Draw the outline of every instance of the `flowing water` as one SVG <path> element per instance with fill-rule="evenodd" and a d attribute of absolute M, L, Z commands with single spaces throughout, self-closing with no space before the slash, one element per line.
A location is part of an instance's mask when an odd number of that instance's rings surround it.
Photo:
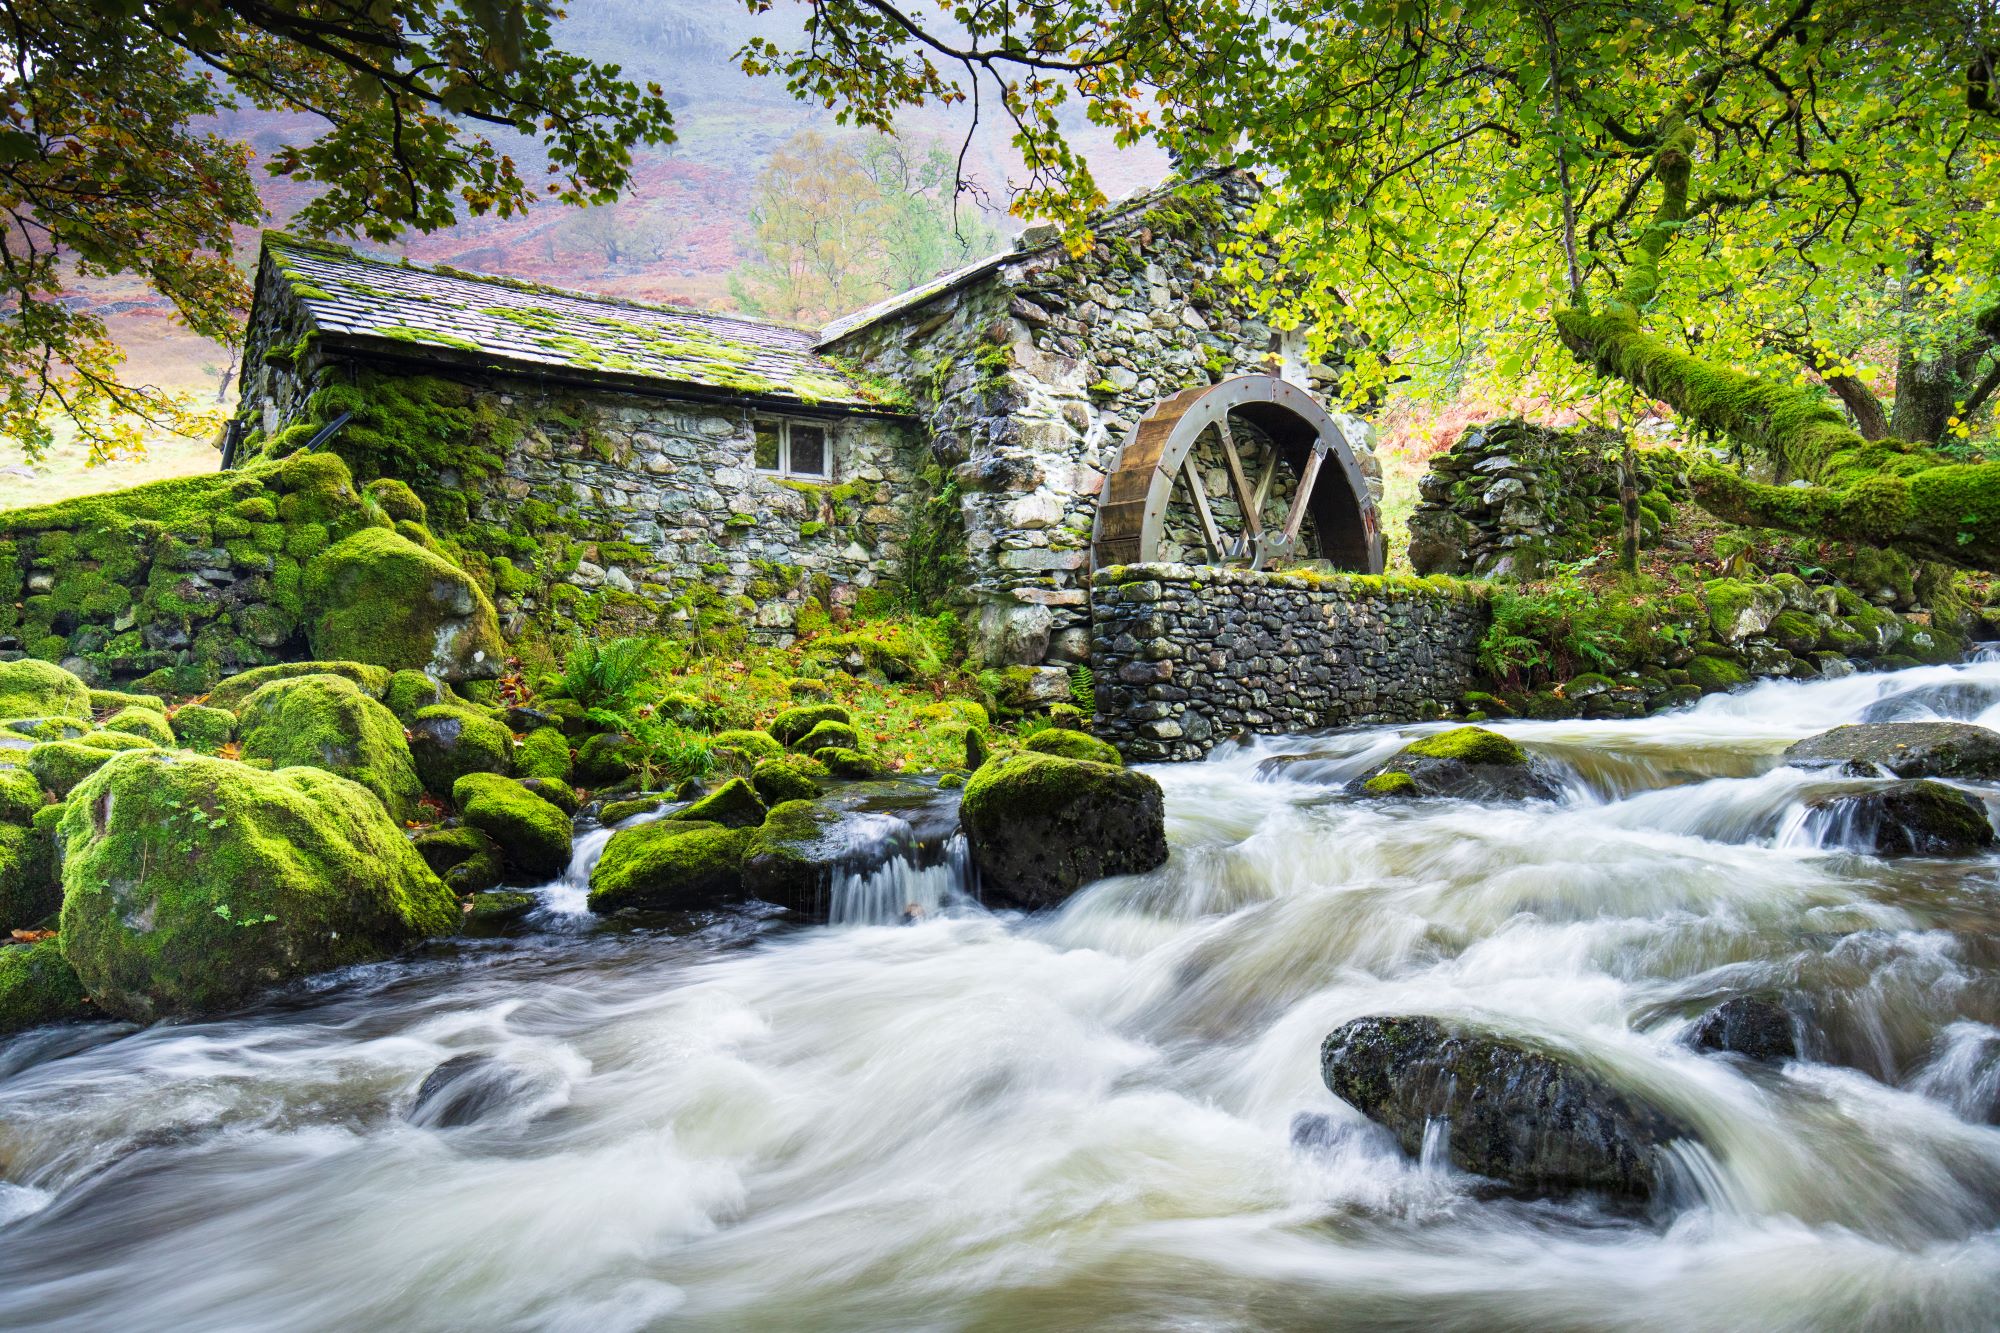
<path fill-rule="evenodd" d="M 1806 795 L 1863 785 L 1777 766 L 1788 741 L 1860 717 L 2000 719 L 2000 661 L 1801 684 L 1771 684 L 1648 721 L 1502 725 L 1566 778 L 1559 803 L 1344 803 L 1317 783 L 1256 777 L 1270 755 L 1331 749 L 1319 778 L 1351 776 L 1416 729 L 1379 729 L 1227 749 L 1203 764 L 1161 768 L 1174 855 L 1157 873 L 1102 882 L 1042 917 L 987 913 L 969 892 L 962 848 L 925 871 L 903 865 L 836 885 L 832 926 L 804 930 L 758 908 L 639 929 L 595 926 L 580 907 L 595 837 L 524 934 L 336 975 L 228 1022 L 49 1029 L 0 1046 L 0 1325 L 100 1329 L 1970 1329 L 2000 1324 L 2000 859 L 1877 861 L 1801 813 Z M 1322 1086 L 1319 1040 L 1350 1017 L 1387 1012 L 1464 1018 L 1577 1050 L 1700 1129 L 1706 1147 L 1676 1146 L 1672 1195 L 1641 1216 L 1591 1202 L 1512 1200 L 1449 1168 L 1443 1124 L 1414 1161 Z M 1679 1036 L 1716 999 L 1767 989 L 1789 997 L 1809 1058 L 1774 1068 L 1692 1053 Z M 502 1072 L 504 1094 L 468 1125 L 409 1112 L 429 1071 L 464 1055 Z"/>

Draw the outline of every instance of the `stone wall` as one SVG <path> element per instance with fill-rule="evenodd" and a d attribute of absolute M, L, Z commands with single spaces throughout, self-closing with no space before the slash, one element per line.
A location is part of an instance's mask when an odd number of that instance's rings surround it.
<path fill-rule="evenodd" d="M 906 479 L 923 463 L 914 423 L 883 415 L 787 411 L 548 383 L 526 375 L 471 376 L 329 359 L 309 347 L 284 364 L 263 363 L 245 383 L 245 398 L 276 429 L 259 446 L 279 456 L 315 425 L 349 409 L 355 419 L 324 447 L 346 459 L 360 480 L 389 475 L 409 483 L 430 507 L 433 526 L 495 597 L 510 639 L 537 624 L 560 636 L 572 625 L 646 629 L 698 621 L 739 623 L 763 641 L 786 643 L 802 621 L 854 603 L 866 590 L 897 578 L 915 496 Z M 834 471 L 824 482 L 760 473 L 753 464 L 753 421 L 781 417 L 827 427 Z M 284 345 L 280 334 L 268 334 L 251 345 Z"/>
<path fill-rule="evenodd" d="M 1095 731 L 1133 761 L 1201 759 L 1216 743 L 1242 733 L 1279 734 L 1358 724 L 1414 721 L 1444 715 L 1477 683 L 1476 647 L 1489 621 L 1483 588 L 1449 581 L 1294 572 L 1264 573 L 1196 566 L 1155 564 L 1112 567 L 1097 574 L 1092 591 L 1092 634 L 1096 703 Z"/>
<path fill-rule="evenodd" d="M 958 497 L 966 554 L 964 586 L 985 656 L 995 663 L 1082 662 L 1089 654 L 1089 545 L 1098 494 L 1127 434 L 1159 399 L 1184 388 L 1247 373 L 1278 373 L 1300 385 L 1329 384 L 1333 369 L 1306 363 L 1304 335 L 1279 331 L 1258 314 L 1253 296 L 1226 277 L 1223 247 L 1256 202 L 1258 186 L 1245 174 L 1221 174 L 1147 196 L 1101 220 L 1091 250 L 1076 257 L 1039 229 L 1029 230 L 1024 248 L 981 270 L 829 330 L 828 353 L 906 386 L 928 428 L 940 481 Z M 1379 478 L 1364 425 L 1350 422 L 1364 468 Z M 1220 500 L 1227 486 L 1218 464 L 1211 489 Z"/>

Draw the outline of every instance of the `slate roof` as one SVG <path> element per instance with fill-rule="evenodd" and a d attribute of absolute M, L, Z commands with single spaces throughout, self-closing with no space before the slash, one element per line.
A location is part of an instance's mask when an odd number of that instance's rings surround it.
<path fill-rule="evenodd" d="M 272 234 L 265 241 L 266 256 L 330 348 L 393 353 L 401 345 L 422 348 L 426 358 L 624 383 L 650 381 L 717 393 L 807 405 L 878 411 L 907 410 L 895 391 L 851 376 L 816 351 L 817 332 L 743 317 L 594 296 L 476 274 L 368 259 L 345 249 Z"/>

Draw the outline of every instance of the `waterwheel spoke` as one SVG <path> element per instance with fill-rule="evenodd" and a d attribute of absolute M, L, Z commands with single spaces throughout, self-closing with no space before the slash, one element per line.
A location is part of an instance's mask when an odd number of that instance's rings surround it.
<path fill-rule="evenodd" d="M 1223 559 L 1223 545 L 1220 533 L 1210 507 L 1203 483 L 1195 464 L 1191 448 L 1187 457 L 1183 462 L 1180 473 L 1192 496 L 1201 524 L 1211 563 L 1221 563 Z"/>
<path fill-rule="evenodd" d="M 1321 441 L 1315 445 L 1308 459 L 1298 487 L 1286 516 L 1282 531 L 1282 543 L 1289 549 L 1295 541 L 1307 511 L 1308 503 L 1328 449 L 1327 443 Z"/>
<path fill-rule="evenodd" d="M 1216 421 L 1233 491 L 1242 511 L 1244 531 L 1247 535 L 1238 554 L 1248 554 L 1262 535 L 1261 517 L 1229 424 L 1228 415 L 1225 410 Z"/>

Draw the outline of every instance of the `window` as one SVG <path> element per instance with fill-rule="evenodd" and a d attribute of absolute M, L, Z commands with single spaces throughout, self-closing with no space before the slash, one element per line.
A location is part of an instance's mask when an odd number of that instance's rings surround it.
<path fill-rule="evenodd" d="M 755 422 L 754 464 L 758 470 L 777 474 L 824 479 L 830 472 L 827 432 L 824 426 L 793 421 L 776 420 Z"/>

